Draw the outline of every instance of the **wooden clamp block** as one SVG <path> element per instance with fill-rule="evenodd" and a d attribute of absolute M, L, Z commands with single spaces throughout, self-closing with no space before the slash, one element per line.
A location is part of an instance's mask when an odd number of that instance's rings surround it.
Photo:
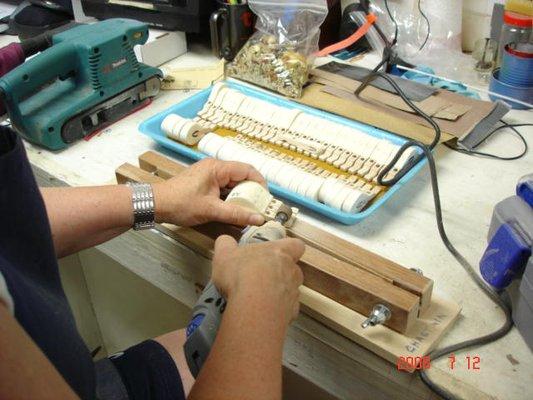
<path fill-rule="evenodd" d="M 433 281 L 412 270 L 403 267 L 391 261 L 309 224 L 298 219 L 289 230 L 289 235 L 301 239 L 307 244 L 348 263 L 358 267 L 389 281 L 396 286 L 414 294 L 420 298 L 419 312 L 423 312 L 430 306 L 433 286 Z M 165 179 L 178 175 L 185 167 L 159 154 L 149 151 L 139 156 L 139 163 L 141 168 Z"/>
<path fill-rule="evenodd" d="M 322 230 L 319 230 L 315 227 L 301 220 L 297 220 L 290 230 L 290 235 L 301 239 L 316 248 L 339 259 L 379 276 L 389 281 L 395 286 L 408 291 L 414 294 L 420 298 L 420 312 L 425 311 L 431 303 L 433 284 L 432 280 L 419 274 L 419 273 L 403 267 L 387 259 Z"/>
<path fill-rule="evenodd" d="M 341 260 L 328 253 L 314 247 L 316 240 L 316 234 L 313 241 L 307 240 L 306 252 L 299 263 L 304 273 L 304 285 L 364 315 L 369 315 L 374 305 L 380 303 L 386 305 L 392 312 L 392 316 L 386 325 L 400 332 L 405 332 L 411 327 L 419 314 L 420 300 L 418 296 L 392 284 L 392 280 L 374 273 L 351 263 L 347 260 Z M 116 171 L 120 181 L 127 179 L 143 180 L 149 182 L 159 181 L 163 178 L 169 178 L 181 172 L 184 168 L 168 159 L 152 152 L 148 152 L 140 156 L 140 166 L 148 172 L 144 174 L 137 170 L 133 176 L 126 176 L 132 172 L 130 166 L 122 166 Z M 220 224 L 210 224 L 197 229 L 208 236 L 215 238 L 222 234 L 232 234 L 238 237 L 240 233 L 240 229 Z"/>
<path fill-rule="evenodd" d="M 460 308 L 456 305 L 438 298 L 433 300 L 431 307 L 422 318 L 417 318 L 412 327 L 403 334 L 383 326 L 378 326 L 366 330 L 361 328 L 361 324 L 366 317 L 340 304 L 336 301 L 306 286 L 302 286 L 300 295 L 301 311 L 319 321 L 337 332 L 361 345 L 394 364 L 398 362 L 398 358 L 409 356 L 413 357 L 426 355 L 431 350 L 457 317 Z M 220 229 L 221 225 L 208 224 L 203 226 L 200 231 L 189 228 L 183 228 L 167 225 L 162 225 L 162 231 L 182 244 L 208 259 L 212 259 L 214 252 L 214 239 L 200 232 L 206 230 L 210 232 L 214 229 Z M 147 173 L 157 182 L 161 179 Z M 409 372 L 414 372 L 415 368 L 409 369 L 405 366 Z M 121 171 L 127 172 L 126 168 Z"/>

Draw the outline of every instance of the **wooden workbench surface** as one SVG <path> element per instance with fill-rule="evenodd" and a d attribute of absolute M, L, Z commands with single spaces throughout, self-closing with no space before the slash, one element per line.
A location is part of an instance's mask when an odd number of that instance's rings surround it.
<path fill-rule="evenodd" d="M 435 292 L 452 299 L 463 307 L 462 316 L 440 345 L 446 345 L 491 331 L 502 324 L 503 316 L 475 285 L 445 248 L 437 234 L 428 171 L 424 170 L 372 216 L 357 225 L 347 227 L 302 210 L 301 217 L 307 221 L 405 266 L 419 268 L 435 282 Z M 370 353 L 306 316 L 302 316 L 290 331 L 286 347 L 285 365 L 340 398 L 428 398 L 428 392 L 421 383 Z M 509 162 L 470 157 L 441 148 L 437 154 L 440 187 L 446 228 L 452 241 L 473 265 L 477 265 L 486 245 L 486 236 L 493 208 L 497 202 L 513 194 L 517 180 L 522 176 L 533 171 L 533 151 L 521 160 Z M 136 164 L 139 154 L 151 149 L 171 155 L 137 131 L 139 122 L 193 94 L 175 91 L 164 92 L 148 107 L 117 123 L 89 141 L 81 141 L 60 152 L 52 152 L 27 144 L 29 157 L 39 176 L 41 185 L 47 179 L 53 179 L 46 184 L 88 185 L 109 183 L 113 180 L 115 168 L 126 162 Z M 452 379 L 456 387 L 464 385 L 466 390 L 480 391 L 499 399 L 516 399 L 533 398 L 533 355 L 515 328 L 507 337 L 495 343 L 457 355 L 458 363 L 453 371 L 449 371 L 446 359 L 432 364 L 430 374 L 448 382 Z M 188 263 L 198 257 L 155 232 L 139 234 L 131 232 L 101 247 L 125 266 L 188 305 L 193 305 L 195 295 L 186 274 L 196 273 Z M 497 135 L 483 150 L 511 155 L 521 151 L 521 143 L 513 134 L 507 132 Z M 179 59 L 179 66 L 210 64 L 215 61 L 210 57 L 192 52 Z M 533 122 L 533 112 L 514 111 L 506 119 L 515 122 Z M 479 370 L 467 370 L 466 354 L 480 357 Z M 533 128 L 521 128 L 531 145 Z M 390 395 L 384 397 L 374 394 L 374 385 Z M 144 263 L 152 263 L 153 268 L 146 268 Z M 208 273 L 203 265 L 200 273 Z"/>

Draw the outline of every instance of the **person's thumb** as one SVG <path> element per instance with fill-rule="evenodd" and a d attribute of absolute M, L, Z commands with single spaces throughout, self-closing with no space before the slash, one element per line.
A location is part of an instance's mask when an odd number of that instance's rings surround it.
<path fill-rule="evenodd" d="M 233 225 L 243 226 L 250 225 L 260 225 L 265 222 L 263 216 L 257 213 L 237 205 L 227 203 L 218 199 L 211 204 L 212 210 L 212 219 L 215 221 L 221 222 Z"/>
<path fill-rule="evenodd" d="M 215 244 L 214 250 L 215 254 L 223 254 L 236 248 L 238 245 L 237 241 L 232 237 L 227 235 L 223 235 L 219 237 L 216 239 Z"/>

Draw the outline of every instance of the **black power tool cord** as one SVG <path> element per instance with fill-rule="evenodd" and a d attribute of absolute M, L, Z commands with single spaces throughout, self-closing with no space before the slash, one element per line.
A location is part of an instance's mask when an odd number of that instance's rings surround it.
<path fill-rule="evenodd" d="M 427 16 L 424 12 L 421 7 L 421 0 L 418 0 L 417 4 L 418 10 L 422 17 L 425 21 L 427 25 L 427 31 L 425 39 L 422 45 L 420 46 L 419 51 L 421 51 L 426 45 L 429 39 L 431 32 L 431 25 L 429 20 Z M 396 19 L 394 18 L 390 9 L 388 0 L 384 0 L 384 4 L 388 15 L 390 19 L 393 23 L 395 27 L 394 40 L 393 38 L 392 45 L 394 45 L 397 43 L 399 32 L 399 25 Z"/>
<path fill-rule="evenodd" d="M 378 71 L 387 61 L 383 60 L 377 68 L 368 75 L 354 94 L 358 97 L 367 86 L 375 79 L 379 77 L 388 82 L 407 105 L 415 112 L 429 123 L 435 131 L 435 136 L 431 144 L 427 145 L 418 141 L 408 140 L 398 151 L 392 160 L 381 172 L 378 177 L 378 184 L 389 187 L 396 183 L 417 163 L 426 158 L 429 166 L 437 226 L 440 237 L 446 248 L 454 257 L 483 292 L 501 309 L 505 316 L 505 323 L 495 331 L 483 336 L 471 339 L 433 351 L 429 356 L 432 361 L 454 352 L 472 347 L 490 343 L 506 335 L 512 327 L 511 309 L 500 297 L 498 293 L 495 291 L 480 278 L 475 269 L 455 247 L 448 238 L 444 226 L 438 182 L 436 164 L 432 152 L 439 142 L 441 137 L 441 130 L 437 123 L 409 100 L 401 89 L 388 75 Z M 392 179 L 385 181 L 384 177 L 391 171 L 404 152 L 411 147 L 415 147 L 421 150 L 420 154 L 409 164 L 397 173 Z M 421 379 L 426 385 L 430 389 L 447 400 L 454 400 L 456 397 L 434 381 L 428 376 L 427 371 L 419 371 Z"/>
<path fill-rule="evenodd" d="M 510 161 L 517 160 L 523 157 L 527 154 L 528 150 L 528 143 L 522 135 L 516 128 L 518 127 L 533 126 L 533 124 L 510 124 L 505 121 L 501 120 L 500 121 L 503 125 L 499 126 L 489 133 L 485 139 L 472 148 L 476 149 L 477 148 L 488 139 L 497 132 L 505 128 L 511 129 L 519 138 L 523 144 L 523 151 L 519 154 L 515 156 L 511 156 L 507 157 L 479 151 L 475 150 L 469 150 L 461 148 L 451 144 L 445 143 L 443 144 L 447 147 L 462 154 L 479 156 L 489 158 L 505 161 Z"/>
<path fill-rule="evenodd" d="M 392 46 L 394 46 L 397 42 L 399 30 L 399 26 L 397 21 L 396 20 L 393 16 L 391 10 L 390 11 L 388 0 L 384 0 L 385 7 L 387 12 L 390 19 L 393 23 L 395 27 L 395 29 L 394 38 L 392 42 Z"/>
<path fill-rule="evenodd" d="M 430 151 L 434 149 L 440 141 L 441 137 L 441 130 L 437 123 L 428 115 L 416 106 L 405 94 L 395 81 L 387 74 L 373 70 L 364 80 L 354 93 L 358 98 L 363 90 L 375 79 L 380 78 L 388 82 L 389 84 L 408 106 L 416 113 L 429 123 L 435 132 L 434 138 L 429 145 L 425 145 L 417 141 L 410 140 L 400 147 L 400 148 L 390 163 L 382 170 L 377 179 L 378 184 L 385 186 L 392 186 L 402 179 L 411 168 L 424 158 L 424 152 L 420 153 L 413 161 L 409 163 L 391 179 L 387 181 L 383 180 L 386 175 L 393 169 L 396 163 L 408 148 L 425 146 Z M 383 60 L 378 66 L 384 65 Z"/>
<path fill-rule="evenodd" d="M 425 47 L 429 39 L 431 32 L 431 25 L 427 16 L 423 11 L 421 7 L 421 0 L 418 0 L 418 5 L 417 3 L 418 9 L 422 17 L 426 22 L 427 26 L 427 33 L 424 41 L 419 50 L 420 51 Z"/>

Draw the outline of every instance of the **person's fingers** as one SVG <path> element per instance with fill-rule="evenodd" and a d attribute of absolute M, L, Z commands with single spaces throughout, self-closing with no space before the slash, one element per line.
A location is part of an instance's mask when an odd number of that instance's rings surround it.
<path fill-rule="evenodd" d="M 239 162 L 230 161 L 228 162 L 220 161 L 215 164 L 215 176 L 220 187 L 225 187 L 230 184 L 234 184 L 249 180 L 257 182 L 266 187 L 266 182 L 264 177 L 252 166 L 248 164 Z"/>
<path fill-rule="evenodd" d="M 300 305 L 299 301 L 296 301 L 293 308 L 292 317 L 292 321 L 296 320 L 299 314 L 300 306 Z"/>
<path fill-rule="evenodd" d="M 291 238 L 287 238 L 273 242 L 277 246 L 278 246 L 286 253 L 296 262 L 300 260 L 305 251 L 305 246 L 304 242 L 299 239 Z"/>
<path fill-rule="evenodd" d="M 209 205 L 210 220 L 239 226 L 254 225 L 261 225 L 265 222 L 263 216 L 238 205 L 227 203 L 219 199 L 214 199 Z"/>
<path fill-rule="evenodd" d="M 296 276 L 298 287 L 302 286 L 304 282 L 304 276 L 301 268 L 297 265 L 296 266 L 296 272 L 297 276 Z"/>
<path fill-rule="evenodd" d="M 228 235 L 223 235 L 219 237 L 216 239 L 214 249 L 215 254 L 223 254 L 236 248 L 237 248 L 238 244 L 236 240 L 232 237 Z"/>

